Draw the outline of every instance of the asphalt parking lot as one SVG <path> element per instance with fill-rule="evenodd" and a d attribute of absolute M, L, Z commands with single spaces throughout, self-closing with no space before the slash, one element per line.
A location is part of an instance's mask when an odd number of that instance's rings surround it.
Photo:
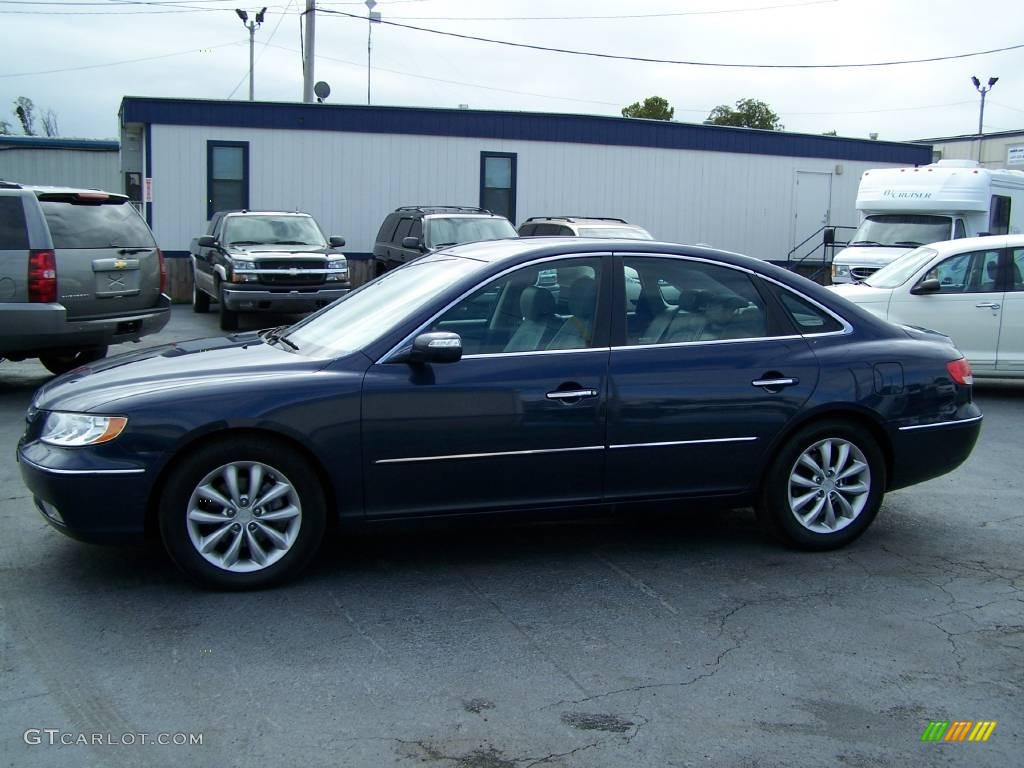
<path fill-rule="evenodd" d="M 473 768 L 640 766 L 1019 766 L 1024 737 L 1024 510 L 1021 505 L 1024 384 L 989 383 L 975 390 L 986 416 L 981 440 L 969 462 L 951 475 L 889 495 L 873 528 L 850 549 L 824 554 L 791 553 L 761 536 L 749 511 L 703 516 L 699 510 L 620 510 L 615 518 L 558 525 L 468 525 L 360 533 L 328 546 L 299 583 L 268 592 L 222 595 L 193 589 L 158 549 L 101 548 L 78 544 L 51 530 L 36 512 L 18 474 L 13 452 L 33 390 L 50 377 L 36 362 L 0 363 L 0 647 L 2 654 L 0 764 L 11 766 L 411 766 Z M 921 743 L 930 720 L 999 721 L 986 743 Z M 134 737 L 135 745 L 94 745 L 26 744 L 26 729 Z M 147 344 L 217 333 L 216 315 L 196 316 L 180 305 L 167 329 Z M 141 745 L 140 734 L 202 734 L 201 746 Z M 285 321 L 259 317 L 250 328 Z"/>

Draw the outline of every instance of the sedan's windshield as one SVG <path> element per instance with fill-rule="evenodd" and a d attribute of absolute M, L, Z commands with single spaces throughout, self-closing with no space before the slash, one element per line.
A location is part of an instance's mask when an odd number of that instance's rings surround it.
<path fill-rule="evenodd" d="M 223 242 L 229 246 L 235 244 L 258 245 L 304 245 L 320 247 L 326 246 L 326 240 L 315 221 L 309 216 L 282 216 L 245 214 L 231 217 L 226 221 Z"/>
<path fill-rule="evenodd" d="M 947 216 L 941 216 L 914 214 L 880 214 L 868 216 L 862 223 L 849 243 L 850 246 L 872 246 L 915 247 L 945 240 L 952 239 L 952 219 Z"/>
<path fill-rule="evenodd" d="M 484 262 L 439 254 L 415 261 L 402 268 L 389 272 L 352 292 L 328 307 L 308 317 L 293 327 L 284 337 L 301 353 L 316 357 L 336 357 L 357 351 L 395 329 L 436 297 L 438 293 L 463 277 L 486 266 Z"/>
<path fill-rule="evenodd" d="M 863 282 L 871 287 L 888 289 L 892 289 L 900 286 L 907 282 L 924 264 L 932 259 L 938 253 L 933 249 L 921 247 L 905 254 L 868 277 Z"/>
<path fill-rule="evenodd" d="M 427 218 L 426 237 L 426 246 L 430 248 L 481 241 L 494 240 L 518 236 L 514 228 L 506 219 L 499 217 L 454 217 L 450 218 Z"/>
<path fill-rule="evenodd" d="M 578 231 L 581 237 L 611 238 L 645 240 L 653 240 L 653 237 L 645 230 L 639 227 L 622 227 L 602 226 L 600 227 L 580 227 Z"/>

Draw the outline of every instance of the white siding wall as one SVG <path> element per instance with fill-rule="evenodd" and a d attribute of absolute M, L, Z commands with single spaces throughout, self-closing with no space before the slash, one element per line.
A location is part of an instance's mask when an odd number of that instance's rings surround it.
<path fill-rule="evenodd" d="M 27 147 L 0 147 L 0 179 L 28 184 L 96 188 L 114 192 L 123 192 L 119 168 L 118 150 L 80 150 Z"/>
<path fill-rule="evenodd" d="M 518 156 L 517 225 L 529 216 L 566 214 L 618 216 L 647 227 L 658 239 L 688 243 L 700 242 L 768 259 L 784 259 L 793 244 L 793 195 L 796 170 L 832 173 L 832 224 L 857 225 L 856 190 L 863 171 L 883 164 L 728 153 L 526 141 L 258 129 L 152 126 L 154 231 L 164 250 L 187 250 L 191 239 L 203 230 L 206 220 L 206 141 L 250 141 L 250 205 L 255 209 L 300 209 L 315 215 L 327 234 L 344 236 L 351 252 L 369 252 L 384 216 L 400 204 L 479 204 L 480 151 L 515 152 Z"/>

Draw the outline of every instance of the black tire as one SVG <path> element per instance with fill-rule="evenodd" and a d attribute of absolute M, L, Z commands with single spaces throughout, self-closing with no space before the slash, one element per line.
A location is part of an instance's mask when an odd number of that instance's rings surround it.
<path fill-rule="evenodd" d="M 291 447 L 269 436 L 226 437 L 193 451 L 174 468 L 161 494 L 158 513 L 161 538 L 170 556 L 186 575 L 205 586 L 225 590 L 246 590 L 270 587 L 294 578 L 307 566 L 321 544 L 326 526 L 326 508 L 323 491 L 317 476 L 306 460 Z M 193 494 L 209 475 L 225 465 L 257 461 L 267 467 L 261 487 L 265 492 L 282 481 L 294 491 L 300 511 L 297 529 L 290 547 L 281 556 L 254 524 L 265 523 L 256 517 L 261 512 L 252 502 L 258 497 L 254 494 L 247 507 L 238 507 L 224 520 L 237 519 L 239 525 L 255 530 L 253 537 L 260 537 L 263 546 L 280 559 L 258 569 L 246 572 L 229 569 L 208 560 L 193 542 L 192 535 L 208 535 L 222 527 L 219 523 L 199 523 L 190 534 L 189 510 Z M 235 568 L 254 566 L 255 560 L 247 532 L 230 523 L 232 529 L 221 537 L 227 544 L 237 532 L 241 541 L 239 560 L 247 559 Z M 251 492 L 247 485 L 251 476 L 239 473 L 238 487 L 243 495 Z M 203 508 L 218 516 L 227 512 L 209 500 Z M 294 506 L 289 496 L 276 501 Z M 207 481 L 217 489 L 218 479 Z M 218 554 L 216 547 L 210 554 L 215 559 Z"/>
<path fill-rule="evenodd" d="M 60 375 L 80 366 L 104 358 L 107 354 L 108 346 L 99 346 L 78 349 L 53 352 L 40 355 L 39 360 L 50 372 L 56 375 Z"/>
<path fill-rule="evenodd" d="M 376 260 L 374 265 L 375 277 L 379 277 L 389 270 L 388 269 L 386 262 L 380 260 Z"/>
<path fill-rule="evenodd" d="M 826 420 L 810 424 L 793 435 L 782 447 L 765 476 L 756 510 L 762 526 L 789 545 L 803 550 L 822 551 L 845 546 L 863 534 L 876 517 L 882 501 L 887 480 L 884 456 L 875 438 L 865 428 L 840 420 Z M 850 461 L 866 465 L 866 470 L 836 484 L 834 479 L 797 464 L 803 454 L 811 450 L 819 465 L 825 466 L 819 446 L 830 440 L 829 450 L 836 450 L 837 457 L 843 443 L 849 444 L 848 455 Z M 810 517 L 819 499 L 823 499 L 822 517 L 807 524 L 801 521 L 791 505 L 791 486 L 797 505 L 805 492 L 814 496 L 799 509 Z M 850 516 L 840 511 L 843 499 L 853 510 L 863 498 L 863 502 L 856 514 Z M 847 494 L 863 484 L 868 490 L 858 496 L 852 505 Z M 828 506 L 840 513 L 833 517 L 834 530 L 819 530 L 828 527 Z M 819 479 L 828 483 L 823 491 L 815 485 Z M 796 473 L 801 475 L 791 484 L 791 477 Z M 847 463 L 846 468 L 854 468 L 854 463 Z M 798 483 L 808 482 L 806 487 Z"/>
<path fill-rule="evenodd" d="M 198 287 L 195 274 L 193 274 L 193 282 L 192 299 L 193 311 L 200 314 L 209 312 L 210 307 L 210 296 L 203 291 Z"/>
<path fill-rule="evenodd" d="M 233 331 L 237 330 L 239 325 L 238 312 L 230 310 L 226 307 L 226 303 L 223 296 L 223 290 L 218 280 L 217 286 L 219 313 L 220 329 L 227 331 Z"/>

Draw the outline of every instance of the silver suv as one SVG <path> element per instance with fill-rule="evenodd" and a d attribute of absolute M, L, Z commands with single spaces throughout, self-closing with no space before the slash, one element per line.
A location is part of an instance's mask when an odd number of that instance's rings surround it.
<path fill-rule="evenodd" d="M 88 189 L 26 186 L 0 181 L 0 359 L 21 360 L 35 357 L 53 373 L 59 374 L 105 356 L 110 344 L 133 341 L 162 329 L 170 318 L 170 299 L 164 294 L 165 276 L 163 260 L 152 233 L 126 196 Z"/>
<path fill-rule="evenodd" d="M 518 230 L 519 237 L 567 236 L 648 240 L 654 239 L 648 231 L 637 224 L 631 224 L 620 218 L 567 216 L 552 216 L 548 217 L 530 217 L 521 224 Z"/>

